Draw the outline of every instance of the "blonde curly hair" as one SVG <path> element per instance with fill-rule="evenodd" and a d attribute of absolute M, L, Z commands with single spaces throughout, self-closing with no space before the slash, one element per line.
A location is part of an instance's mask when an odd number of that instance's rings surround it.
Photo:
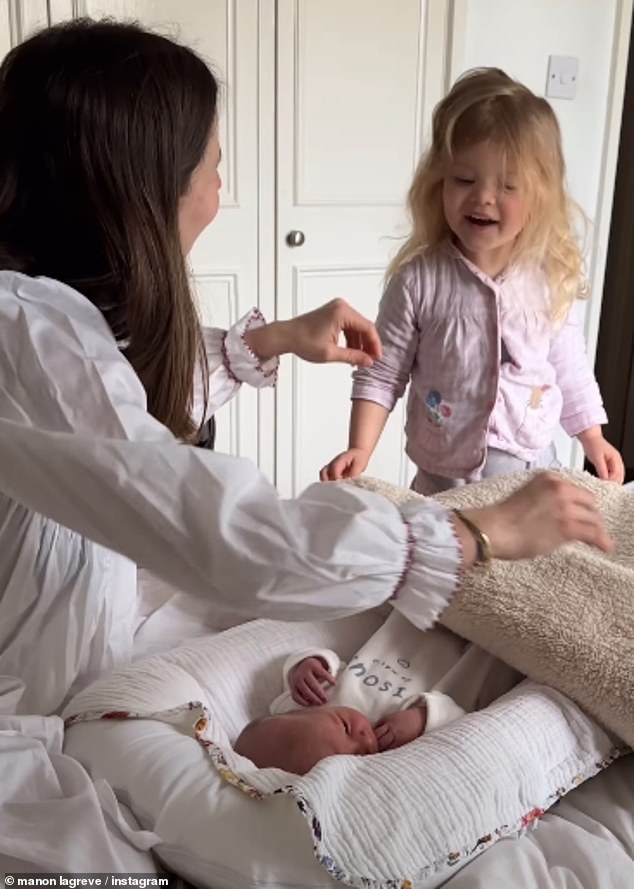
<path fill-rule="evenodd" d="M 587 293 L 582 253 L 574 233 L 574 215 L 585 224 L 585 216 L 567 194 L 565 186 L 565 167 L 557 118 L 546 100 L 535 95 L 526 87 L 497 68 L 478 68 L 467 72 L 458 79 L 448 94 L 434 109 L 431 147 L 421 158 L 408 194 L 407 204 L 412 223 L 411 233 L 390 264 L 387 278 L 392 277 L 403 265 L 452 235 L 443 210 L 442 190 L 447 168 L 455 152 L 466 146 L 488 141 L 501 149 L 506 162 L 516 165 L 526 202 L 526 218 L 524 226 L 513 247 L 511 262 L 527 261 L 539 264 L 544 271 L 551 289 L 551 317 L 555 323 L 564 320 L 573 301 Z"/>

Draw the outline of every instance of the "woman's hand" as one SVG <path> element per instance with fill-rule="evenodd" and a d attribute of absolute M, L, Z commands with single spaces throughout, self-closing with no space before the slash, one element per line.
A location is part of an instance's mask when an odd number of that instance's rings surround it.
<path fill-rule="evenodd" d="M 293 353 L 305 361 L 316 363 L 341 362 L 357 366 L 371 366 L 375 360 L 381 357 L 381 344 L 373 323 L 362 316 L 343 300 L 335 299 L 320 308 L 287 321 L 275 322 L 248 331 L 245 335 L 245 341 L 255 354 L 263 360 L 288 353 Z M 338 344 L 342 334 L 346 345 Z"/>
<path fill-rule="evenodd" d="M 594 466 L 599 479 L 612 481 L 618 484 L 623 484 L 625 477 L 625 468 L 621 455 L 618 450 L 609 443 L 603 436 L 601 428 L 597 426 L 590 429 L 578 436 L 579 440 L 583 447 L 586 458 Z"/>
<path fill-rule="evenodd" d="M 493 558 L 515 560 L 549 554 L 564 544 L 579 541 L 607 552 L 612 552 L 613 544 L 606 531 L 594 497 L 591 493 L 556 474 L 544 473 L 537 476 L 506 500 L 490 507 L 463 511 L 490 539 Z M 456 525 L 463 547 L 469 533 L 457 518 Z M 475 547 L 470 540 L 465 547 L 467 565 L 473 561 Z"/>

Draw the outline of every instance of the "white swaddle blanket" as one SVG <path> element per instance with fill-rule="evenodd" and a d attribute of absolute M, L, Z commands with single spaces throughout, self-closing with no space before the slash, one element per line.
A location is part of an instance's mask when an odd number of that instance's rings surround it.
<path fill-rule="evenodd" d="M 370 757 L 329 757 L 303 778 L 273 769 L 260 770 L 232 751 L 231 744 L 248 721 L 267 712 L 271 701 L 281 690 L 281 666 L 290 652 L 310 646 L 333 648 L 347 659 L 377 628 L 383 619 L 372 613 L 328 624 L 290 624 L 260 620 L 137 663 L 89 687 L 72 701 L 66 712 L 67 724 L 102 718 L 144 718 L 174 723 L 175 734 L 191 733 L 210 755 L 209 784 L 222 777 L 252 797 L 252 819 L 268 817 L 258 798 L 284 793 L 297 802 L 297 818 L 304 818 L 311 833 L 315 857 L 333 878 L 360 889 L 429 889 L 448 877 L 450 869 L 467 861 L 501 837 L 516 834 L 532 824 L 563 795 L 624 752 L 610 736 L 561 694 L 527 680 L 485 710 L 473 713 L 400 749 Z M 213 835 L 213 815 L 204 801 L 196 817 L 209 820 L 209 836 Z M 161 837 L 164 843 L 187 842 L 183 837 Z M 182 801 L 190 809 L 194 803 L 189 799 Z"/>

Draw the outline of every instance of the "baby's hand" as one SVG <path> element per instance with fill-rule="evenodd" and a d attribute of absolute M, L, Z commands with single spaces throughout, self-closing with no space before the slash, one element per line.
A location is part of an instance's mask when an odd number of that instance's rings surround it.
<path fill-rule="evenodd" d="M 293 700 L 303 706 L 317 706 L 327 703 L 328 698 L 323 688 L 324 684 L 330 686 L 335 685 L 335 680 L 324 661 L 318 657 L 307 657 L 294 667 L 289 678 L 289 684 Z"/>
<path fill-rule="evenodd" d="M 392 713 L 377 723 L 374 730 L 380 752 L 400 747 L 416 739 L 423 733 L 426 723 L 426 706 L 417 706 L 408 709 Z"/>

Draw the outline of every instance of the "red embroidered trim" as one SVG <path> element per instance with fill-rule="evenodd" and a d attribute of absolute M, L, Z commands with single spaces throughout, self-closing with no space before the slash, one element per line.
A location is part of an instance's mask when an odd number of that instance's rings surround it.
<path fill-rule="evenodd" d="M 254 322 L 259 322 L 266 323 L 264 316 L 260 310 L 256 308 L 254 308 L 246 324 L 243 332 L 240 336 L 244 349 L 256 363 L 255 369 L 266 378 L 273 376 L 275 385 L 277 378 L 278 368 L 277 364 L 272 370 L 265 371 L 257 355 L 251 350 L 246 341 L 246 334 L 250 329 Z M 232 369 L 226 346 L 228 331 L 224 333 L 221 346 L 221 352 L 224 366 L 230 379 L 239 384 L 243 382 L 235 374 Z"/>
<path fill-rule="evenodd" d="M 245 349 L 248 353 L 255 361 L 259 362 L 258 356 L 253 352 L 246 342 L 245 336 L 250 329 L 253 323 L 258 322 L 265 324 L 266 322 L 264 315 L 258 308 L 254 308 L 251 313 L 245 325 L 245 328 L 241 336 L 242 341 Z"/>
<path fill-rule="evenodd" d="M 249 347 L 246 341 L 245 336 L 255 321 L 261 321 L 264 325 L 266 322 L 264 316 L 258 308 L 255 308 L 245 326 L 245 329 L 241 337 L 245 350 L 249 353 L 256 362 L 256 370 L 266 378 L 273 376 L 277 381 L 278 365 L 277 365 L 271 370 L 265 372 L 258 358 Z"/>
<path fill-rule="evenodd" d="M 415 545 L 416 541 L 411 525 L 407 520 L 403 519 L 405 525 L 407 538 L 407 550 L 404 567 L 394 590 L 390 598 L 392 600 L 396 599 L 400 591 L 404 585 L 408 574 L 414 560 Z"/>
<path fill-rule="evenodd" d="M 221 350 L 222 357 L 224 366 L 227 373 L 230 378 L 236 383 L 241 384 L 241 382 L 232 371 L 230 363 L 228 356 L 226 345 L 226 340 L 228 332 L 225 332 L 222 339 Z"/>
<path fill-rule="evenodd" d="M 454 514 L 450 512 L 447 518 L 453 535 L 457 545 L 459 556 L 458 568 L 456 574 L 456 581 L 454 589 L 454 595 L 462 586 L 465 573 L 464 550 L 453 519 Z"/>

